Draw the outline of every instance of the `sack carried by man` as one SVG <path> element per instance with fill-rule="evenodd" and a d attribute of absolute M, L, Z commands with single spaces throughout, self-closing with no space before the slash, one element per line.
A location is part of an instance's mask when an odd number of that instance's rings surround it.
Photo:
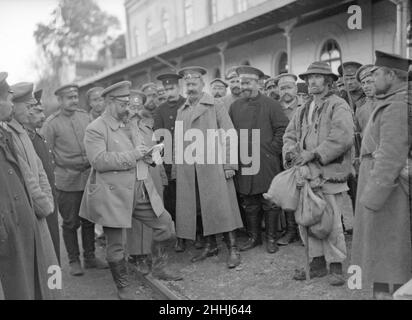
<path fill-rule="evenodd" d="M 310 186 L 309 182 L 305 182 L 303 187 L 300 191 L 298 206 L 295 212 L 295 219 L 296 223 L 304 227 L 309 227 L 314 225 L 320 222 L 324 211 L 326 207 L 326 201 L 313 192 Z"/>
<path fill-rule="evenodd" d="M 273 179 L 270 187 L 267 193 L 264 193 L 263 196 L 265 199 L 270 201 L 275 204 L 279 207 L 286 211 L 294 211 L 297 209 L 299 200 L 299 191 L 297 187 L 297 180 L 296 175 L 299 169 L 298 167 L 294 167 L 280 173 Z"/>

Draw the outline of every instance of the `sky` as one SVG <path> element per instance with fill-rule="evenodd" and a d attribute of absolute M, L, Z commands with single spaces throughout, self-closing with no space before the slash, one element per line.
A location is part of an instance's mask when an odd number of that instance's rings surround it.
<path fill-rule="evenodd" d="M 34 66 L 36 59 L 37 48 L 33 34 L 36 28 L 36 24 L 40 22 L 47 24 L 50 21 L 51 13 L 57 6 L 59 0 L 0 0 L 0 72 L 4 71 L 8 72 L 8 83 L 12 84 L 23 81 L 34 82 L 37 80 L 37 72 Z M 125 22 L 124 0 L 95 0 L 101 9 L 119 18 L 122 30 L 126 31 Z"/>

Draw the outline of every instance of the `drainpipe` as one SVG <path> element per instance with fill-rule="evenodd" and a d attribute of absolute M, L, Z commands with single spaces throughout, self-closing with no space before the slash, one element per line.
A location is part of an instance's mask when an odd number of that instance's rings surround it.
<path fill-rule="evenodd" d="M 282 29 L 284 30 L 283 36 L 284 35 L 286 39 L 287 56 L 288 60 L 288 72 L 291 73 L 293 72 L 292 63 L 292 31 L 298 21 L 298 18 L 296 18 L 280 23 L 278 26 Z"/>
<path fill-rule="evenodd" d="M 410 17 L 409 9 L 410 5 L 410 0 L 389 0 L 396 5 L 396 35 L 395 52 L 401 56 L 406 57 L 407 53 L 407 48 L 406 43 L 407 35 L 406 33 L 407 27 Z"/>
<path fill-rule="evenodd" d="M 224 54 L 226 49 L 228 45 L 228 42 L 218 43 L 217 47 L 219 50 L 219 54 L 221 62 L 221 74 L 224 75 L 225 73 L 226 68 L 225 61 L 225 56 Z"/>

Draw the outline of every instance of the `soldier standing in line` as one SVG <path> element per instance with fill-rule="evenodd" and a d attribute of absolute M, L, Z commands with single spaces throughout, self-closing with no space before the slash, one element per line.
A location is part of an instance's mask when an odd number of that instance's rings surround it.
<path fill-rule="evenodd" d="M 47 217 L 46 219 L 52 239 L 55 251 L 60 264 L 60 235 L 58 221 L 58 207 L 54 173 L 55 165 L 52 153 L 44 137 L 38 132 L 42 127 L 45 120 L 44 108 L 41 103 L 42 90 L 39 90 L 33 93 L 37 102 L 30 108 L 28 115 L 28 121 L 25 125 L 25 128 L 33 144 L 35 150 L 41 161 L 49 182 L 54 200 L 54 212 Z"/>
<path fill-rule="evenodd" d="M 86 182 L 90 172 L 90 167 L 83 141 L 85 132 L 90 120 L 88 113 L 79 107 L 78 84 L 69 84 L 58 88 L 55 92 L 60 105 L 60 110 L 47 119 L 41 132 L 53 153 L 55 164 L 55 180 L 57 192 L 57 200 L 59 207 L 59 211 L 63 219 L 63 238 L 69 259 L 70 269 L 70 274 L 74 276 L 80 276 L 84 274 L 80 260 L 80 255 L 77 231 L 81 226 L 81 233 L 85 268 L 107 268 L 107 265 L 95 256 L 95 237 L 94 224 L 87 220 L 79 217 L 79 210 Z"/>
<path fill-rule="evenodd" d="M 210 83 L 211 91 L 211 95 L 215 98 L 222 98 L 226 96 L 227 92 L 228 84 L 223 80 L 218 78 L 213 80 Z"/>
<path fill-rule="evenodd" d="M 197 231 L 197 221 L 200 221 L 202 233 L 205 237 L 206 243 L 205 247 L 201 254 L 192 258 L 191 262 L 197 262 L 218 254 L 216 235 L 223 233 L 228 250 L 227 267 L 234 268 L 240 264 L 240 255 L 238 250 L 235 230 L 243 226 L 236 197 L 233 179 L 237 165 L 230 163 L 230 144 L 226 144 L 222 152 L 226 154 L 226 161 L 222 164 L 222 160 L 216 152 L 212 163 L 206 160 L 207 152 L 206 148 L 199 151 L 201 159 L 182 159 L 183 154 L 175 154 L 177 195 L 176 208 L 176 231 L 179 238 L 195 240 Z M 203 76 L 208 72 L 203 68 L 199 67 L 185 67 L 178 72 L 184 79 L 187 91 L 188 97 L 185 103 L 178 111 L 176 122 L 183 126 L 183 134 L 192 128 L 202 132 L 204 138 L 208 135 L 206 131 L 210 129 L 222 129 L 226 131 L 233 129 L 233 125 L 222 102 L 203 91 L 205 84 Z M 182 142 L 187 149 L 189 141 L 183 141 L 183 136 L 175 135 L 175 145 Z M 222 145 L 224 141 L 219 141 Z"/>
<path fill-rule="evenodd" d="M 221 99 L 225 107 L 228 112 L 230 107 L 233 103 L 235 101 L 241 97 L 240 79 L 236 71 L 237 67 L 233 67 L 229 69 L 228 70 L 226 74 L 226 80 L 228 83 L 230 91 L 230 94 L 227 95 Z"/>
<path fill-rule="evenodd" d="M 89 89 L 86 94 L 86 101 L 87 105 L 90 109 L 89 114 L 90 118 L 90 122 L 94 121 L 96 119 L 100 116 L 101 116 L 105 109 L 104 100 L 101 96 L 101 93 L 104 89 L 101 87 L 94 87 L 90 89 Z"/>
<path fill-rule="evenodd" d="M 379 299 L 392 299 L 392 293 L 412 278 L 412 251 L 410 201 L 409 181 L 411 172 L 408 168 L 408 155 L 410 148 L 410 142 L 408 138 L 408 123 L 407 88 L 408 68 L 412 61 L 399 56 L 376 51 L 376 62 L 372 70 L 378 103 L 373 112 L 364 132 L 361 151 L 361 162 L 359 174 L 359 181 L 352 248 L 352 264 L 360 267 L 362 271 L 362 287 L 372 289 L 374 298 Z"/>

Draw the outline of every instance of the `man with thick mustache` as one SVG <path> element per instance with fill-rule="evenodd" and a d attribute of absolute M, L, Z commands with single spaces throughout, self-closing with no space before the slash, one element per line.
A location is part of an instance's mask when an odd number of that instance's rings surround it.
<path fill-rule="evenodd" d="M 261 232 L 262 214 L 264 214 L 267 244 L 265 249 L 272 254 L 278 251 L 276 240 L 276 233 L 278 229 L 278 221 L 282 210 L 263 198 L 263 194 L 268 190 L 272 180 L 281 170 L 281 163 L 280 158 L 282 147 L 282 140 L 288 121 L 279 103 L 259 92 L 259 81 L 263 76 L 263 71 L 249 66 L 241 66 L 237 70 L 241 80 L 242 98 L 234 102 L 230 108 L 229 114 L 240 138 L 240 130 L 248 129 L 248 139 L 239 139 L 239 148 L 245 147 L 249 151 L 253 143 L 252 136 L 252 130 L 259 130 L 260 136 L 260 171 L 254 175 L 243 175 L 240 170 L 235 178 L 236 189 L 240 196 L 245 215 L 249 237 L 248 241 L 241 247 L 241 251 L 245 251 L 262 244 Z M 243 163 L 240 159 L 240 168 L 248 168 L 249 164 Z"/>
<path fill-rule="evenodd" d="M 280 98 L 279 93 L 278 81 L 277 78 L 270 78 L 266 80 L 265 85 L 265 91 L 267 96 L 277 101 L 279 101 Z"/>
<path fill-rule="evenodd" d="M 105 89 L 101 87 L 94 87 L 90 89 L 89 89 L 86 94 L 86 101 L 87 105 L 90 109 L 89 113 L 90 121 L 91 122 L 98 118 L 98 117 L 102 115 L 105 109 L 104 99 L 101 96 L 101 92 Z"/>
<path fill-rule="evenodd" d="M 152 113 L 153 117 L 154 117 L 155 112 L 159 105 L 158 102 L 158 96 L 159 98 L 158 91 L 158 87 L 155 83 L 149 82 L 150 83 L 146 83 L 141 87 L 141 91 L 145 94 L 147 100 L 146 101 L 145 106 L 146 110 L 147 110 Z"/>
<path fill-rule="evenodd" d="M 228 85 L 224 80 L 217 78 L 210 82 L 211 92 L 212 96 L 215 98 L 222 98 L 226 96 L 227 92 Z"/>
<path fill-rule="evenodd" d="M 237 67 L 231 67 L 227 72 L 226 76 L 226 80 L 228 83 L 230 91 L 230 94 L 225 96 L 221 99 L 225 107 L 228 112 L 230 107 L 233 103 L 234 102 L 241 97 L 240 79 L 236 71 Z"/>
<path fill-rule="evenodd" d="M 296 86 L 297 76 L 289 73 L 284 73 L 276 77 L 278 84 L 280 100 L 280 103 L 284 111 L 286 116 L 288 117 L 289 121 L 292 119 L 294 114 L 299 106 L 299 100 L 297 94 L 297 84 Z"/>
<path fill-rule="evenodd" d="M 86 182 L 90 172 L 90 167 L 83 141 L 85 132 L 90 120 L 87 112 L 79 107 L 78 84 L 67 84 L 54 91 L 60 105 L 60 110 L 47 119 L 41 132 L 53 153 L 55 164 L 55 182 L 57 190 L 57 199 L 60 213 L 63 219 L 63 238 L 68 255 L 71 275 L 80 276 L 84 274 L 80 261 L 80 256 L 77 230 L 81 227 L 84 262 L 84 268 L 106 268 L 107 265 L 95 257 L 95 241 L 94 224 L 80 217 L 79 210 Z"/>
<path fill-rule="evenodd" d="M 105 100 L 106 110 L 102 116 L 88 126 L 86 132 L 84 140 L 88 159 L 92 165 L 92 171 L 88 180 L 81 206 L 81 217 L 102 225 L 107 238 L 106 255 L 115 284 L 118 290 L 118 298 L 126 300 L 137 300 L 136 292 L 132 287 L 127 272 L 123 239 L 123 230 L 132 228 L 132 220 L 137 220 L 153 230 L 152 257 L 153 261 L 152 268 L 153 276 L 169 281 L 182 279 L 178 273 L 174 274 L 166 269 L 167 257 L 165 250 L 168 241 L 174 237 L 174 226 L 169 213 L 165 210 L 162 200 L 157 191 L 148 167 L 153 163 L 151 155 L 142 135 L 137 126 L 127 126 L 130 119 L 130 81 L 122 81 L 107 88 L 101 93 Z"/>
<path fill-rule="evenodd" d="M 179 238 L 195 240 L 196 236 L 196 226 L 198 220 L 206 243 L 203 253 L 191 259 L 193 263 L 218 254 L 216 235 L 223 233 L 229 252 L 227 263 L 227 268 L 234 268 L 240 264 L 240 256 L 237 246 L 235 230 L 243 226 L 236 197 L 233 179 L 237 165 L 230 163 L 230 153 L 231 143 L 224 145 L 222 139 L 218 139 L 218 143 L 222 145 L 222 153 L 226 153 L 226 162 L 222 165 L 222 160 L 217 152 L 213 163 L 207 163 L 206 155 L 209 151 L 205 145 L 201 148 L 196 146 L 196 157 L 199 152 L 201 158 L 189 159 L 181 159 L 181 155 L 175 155 L 176 165 L 177 198 L 176 209 L 176 231 Z M 204 139 L 208 136 L 207 131 L 211 129 L 222 129 L 226 132 L 234 127 L 226 110 L 221 102 L 203 91 L 205 86 L 203 76 L 208 72 L 202 67 L 186 67 L 179 71 L 185 82 L 188 97 L 186 102 L 178 111 L 176 125 L 183 125 L 183 136 L 175 135 L 175 144 L 180 143 L 186 149 L 194 144 L 184 140 L 184 134 L 191 129 L 201 132 Z M 178 157 L 182 162 L 178 163 Z"/>

